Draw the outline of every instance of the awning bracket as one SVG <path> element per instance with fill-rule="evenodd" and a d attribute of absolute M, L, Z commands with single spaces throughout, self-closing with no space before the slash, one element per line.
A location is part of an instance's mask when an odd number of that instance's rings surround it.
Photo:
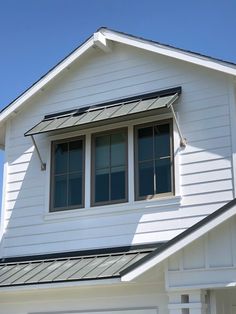
<path fill-rule="evenodd" d="M 34 138 L 33 135 L 30 135 L 31 138 L 37 154 L 39 160 L 41 165 L 41 171 L 45 171 L 46 169 L 46 162 L 45 164 L 42 160 L 42 158 L 39 151 L 38 147 Z"/>
<path fill-rule="evenodd" d="M 173 115 L 173 119 L 174 118 L 177 129 L 180 139 L 180 147 L 184 148 L 185 146 L 186 148 L 187 142 L 186 138 L 184 138 L 182 133 L 180 127 L 176 114 L 173 107 L 172 103 L 167 106 L 171 109 Z"/>

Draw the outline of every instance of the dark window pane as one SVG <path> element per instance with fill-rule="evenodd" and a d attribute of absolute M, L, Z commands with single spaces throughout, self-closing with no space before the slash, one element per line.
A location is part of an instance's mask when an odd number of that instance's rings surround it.
<path fill-rule="evenodd" d="M 154 175 L 153 162 L 143 162 L 139 164 L 139 196 L 143 196 L 152 195 L 154 194 Z"/>
<path fill-rule="evenodd" d="M 165 158 L 167 159 L 160 159 L 156 161 L 156 185 L 157 193 L 162 193 L 171 192 L 171 163 L 169 158 Z"/>
<path fill-rule="evenodd" d="M 155 155 L 156 159 L 158 157 L 170 156 L 170 135 L 169 124 L 162 124 L 164 125 L 159 125 L 154 127 L 155 141 Z"/>
<path fill-rule="evenodd" d="M 66 173 L 67 171 L 68 152 L 68 143 L 62 143 L 60 144 L 56 144 L 55 147 L 55 174 L 59 174 Z"/>
<path fill-rule="evenodd" d="M 110 137 L 109 135 L 106 135 L 97 137 L 96 136 L 95 143 L 96 154 L 95 159 L 95 165 L 96 169 L 104 168 L 109 167 L 110 161 Z"/>
<path fill-rule="evenodd" d="M 69 172 L 78 171 L 82 171 L 83 157 L 83 144 L 82 140 L 79 140 L 75 141 L 69 142 Z"/>
<path fill-rule="evenodd" d="M 109 201 L 109 169 L 101 169 L 103 170 L 98 170 L 96 171 L 95 180 L 95 202 L 104 202 Z"/>
<path fill-rule="evenodd" d="M 147 128 L 142 128 L 138 130 L 138 160 L 140 161 L 149 160 L 153 159 L 153 127 L 145 127 Z"/>
<path fill-rule="evenodd" d="M 125 173 L 125 168 L 123 167 L 115 167 L 111 169 L 111 199 L 112 201 L 116 200 L 125 199 L 126 182 L 124 181 L 126 180 Z"/>
<path fill-rule="evenodd" d="M 55 208 L 68 206 L 67 205 L 67 179 L 66 175 L 60 175 L 55 177 L 54 188 L 54 206 Z"/>
<path fill-rule="evenodd" d="M 69 201 L 68 199 L 69 204 L 68 204 L 69 206 L 82 205 L 82 174 L 72 174 L 70 175 L 69 176 L 69 190 L 68 194 Z"/>
<path fill-rule="evenodd" d="M 123 132 L 119 133 L 116 133 L 111 135 L 111 166 L 114 166 L 125 165 L 126 161 L 126 134 Z"/>

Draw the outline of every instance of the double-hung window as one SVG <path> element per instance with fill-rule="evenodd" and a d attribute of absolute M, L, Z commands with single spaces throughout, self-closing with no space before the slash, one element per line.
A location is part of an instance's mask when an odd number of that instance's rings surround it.
<path fill-rule="evenodd" d="M 135 131 L 135 188 L 136 200 L 140 200 L 171 194 L 173 194 L 173 181 L 172 134 L 172 123 L 164 121 L 144 125 L 136 126 Z"/>
<path fill-rule="evenodd" d="M 119 129 L 114 131 L 109 131 L 105 133 L 94 134 L 92 140 L 92 206 L 97 205 L 119 203 L 127 201 L 127 167 L 128 163 L 127 158 L 127 129 Z"/>
<path fill-rule="evenodd" d="M 134 180 L 134 186 L 135 200 L 141 200 L 170 195 L 174 195 L 173 172 L 173 153 L 172 120 L 147 123 L 134 126 L 134 166 L 134 178 L 128 178 L 128 132 L 127 128 L 113 130 L 92 134 L 91 151 L 91 191 L 85 195 L 91 195 L 91 206 L 96 206 L 128 202 L 128 180 Z M 51 194 L 50 211 L 57 211 L 69 209 L 80 208 L 84 206 L 84 185 L 85 171 L 84 167 L 85 153 L 85 136 L 66 140 L 55 141 L 52 144 Z"/>
<path fill-rule="evenodd" d="M 53 142 L 52 147 L 51 190 L 51 198 L 50 211 L 58 211 L 68 209 L 78 208 L 83 207 L 84 201 L 84 137 L 73 139 Z"/>

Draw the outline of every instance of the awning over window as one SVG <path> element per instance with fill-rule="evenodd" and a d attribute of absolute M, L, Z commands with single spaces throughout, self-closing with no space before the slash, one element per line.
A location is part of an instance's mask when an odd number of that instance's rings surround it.
<path fill-rule="evenodd" d="M 95 251 L 90 251 L 83 255 L 81 253 L 75 254 L 69 257 L 65 257 L 65 254 L 58 254 L 52 258 L 46 256 L 38 258 L 37 257 L 11 258 L 4 262 L 0 262 L 0 287 L 6 287 L 52 283 L 66 282 L 88 280 L 93 280 L 119 278 L 120 276 L 120 272 L 146 256 L 156 248 L 158 247 L 158 245 L 154 247 L 147 246 L 142 248 L 124 249 L 110 249 Z"/>
<path fill-rule="evenodd" d="M 48 132 L 63 130 L 70 128 L 82 129 L 90 127 L 108 124 L 141 117 L 149 116 L 157 113 L 165 112 L 167 112 L 167 108 L 176 101 L 182 89 L 179 87 L 174 89 L 165 90 L 154 93 L 142 95 L 135 97 L 114 102 L 92 106 L 68 112 L 64 112 L 53 115 L 45 116 L 43 120 L 25 133 L 25 136 L 33 135 Z"/>

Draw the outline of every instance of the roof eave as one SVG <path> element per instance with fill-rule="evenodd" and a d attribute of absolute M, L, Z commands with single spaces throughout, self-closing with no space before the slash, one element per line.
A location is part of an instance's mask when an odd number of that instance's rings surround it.
<path fill-rule="evenodd" d="M 73 281 L 69 282 L 49 283 L 38 284 L 20 285 L 1 287 L 0 288 L 0 293 L 4 292 L 31 291 L 38 290 L 59 289 L 72 288 L 79 287 L 83 287 L 90 286 L 88 287 L 95 286 L 107 286 L 121 284 L 121 282 L 120 278 L 106 278 L 108 279 L 87 280 Z"/>
<path fill-rule="evenodd" d="M 3 110 L 0 114 L 0 124 L 10 116 L 17 113 L 21 105 L 23 104 L 39 91 L 54 78 L 89 49 L 96 44 L 97 41 L 101 41 L 100 45 L 104 51 L 110 50 L 109 45 L 106 46 L 106 41 L 113 41 L 149 51 L 180 60 L 222 72 L 232 76 L 236 76 L 236 65 L 234 66 L 226 62 L 213 60 L 209 57 L 204 57 L 193 53 L 185 52 L 179 49 L 161 44 L 148 40 L 143 39 L 138 37 L 115 31 L 102 27 L 86 41 L 76 49 L 51 70 L 40 79 Z"/>
<path fill-rule="evenodd" d="M 153 52 L 169 57 L 184 61 L 218 71 L 231 75 L 236 76 L 236 65 L 234 65 L 224 61 L 219 61 L 219 60 L 189 52 L 181 50 L 180 49 L 164 45 L 130 35 L 125 34 L 110 30 L 105 28 L 101 28 L 100 30 L 107 39 L 122 43 Z"/>

